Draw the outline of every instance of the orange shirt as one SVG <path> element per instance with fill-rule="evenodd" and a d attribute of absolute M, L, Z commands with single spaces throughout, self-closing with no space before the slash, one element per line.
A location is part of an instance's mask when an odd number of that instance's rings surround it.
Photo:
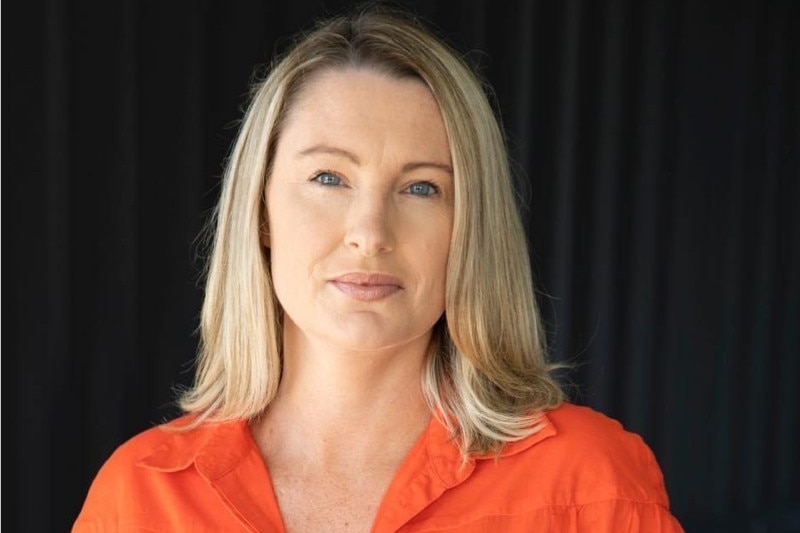
<path fill-rule="evenodd" d="M 681 526 L 670 513 L 662 475 L 652 453 L 639 436 L 625 431 L 619 423 L 588 408 L 566 404 L 546 414 L 546 427 L 532 437 L 506 446 L 499 457 L 478 458 L 461 467 L 460 455 L 444 427 L 434 418 L 413 447 L 392 480 L 375 519 L 372 533 L 404 532 L 471 533 L 593 532 L 682 532 Z M 235 531 L 284 532 L 284 528 L 267 469 L 246 421 L 208 424 L 191 431 L 175 433 L 152 427 L 120 446 L 99 471 L 73 529 L 73 533 L 133 531 L 164 532 L 230 532 Z"/>

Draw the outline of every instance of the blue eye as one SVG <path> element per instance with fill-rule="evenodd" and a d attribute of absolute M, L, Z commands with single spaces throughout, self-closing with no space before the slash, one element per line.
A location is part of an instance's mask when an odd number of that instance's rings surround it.
<path fill-rule="evenodd" d="M 329 186 L 333 186 L 340 185 L 342 182 L 341 178 L 334 174 L 330 172 L 323 171 L 317 173 L 312 179 L 322 185 Z"/>
<path fill-rule="evenodd" d="M 434 185 L 429 182 L 418 182 L 409 186 L 406 190 L 410 194 L 420 196 L 432 196 L 438 193 L 438 188 Z"/>

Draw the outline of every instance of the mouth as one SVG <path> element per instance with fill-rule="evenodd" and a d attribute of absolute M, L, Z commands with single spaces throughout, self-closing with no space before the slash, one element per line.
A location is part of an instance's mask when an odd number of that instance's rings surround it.
<path fill-rule="evenodd" d="M 362 301 L 375 301 L 387 298 L 403 290 L 403 286 L 400 279 L 390 275 L 379 273 L 370 273 L 352 272 L 336 276 L 328 281 L 342 293 L 351 298 Z"/>

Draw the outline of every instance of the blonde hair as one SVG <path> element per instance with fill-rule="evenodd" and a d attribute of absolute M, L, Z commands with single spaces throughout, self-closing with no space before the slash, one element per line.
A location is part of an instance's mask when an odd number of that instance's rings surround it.
<path fill-rule="evenodd" d="M 558 405 L 564 399 L 547 360 L 535 299 L 525 235 L 517 211 L 504 138 L 479 78 L 450 47 L 408 16 L 373 8 L 327 21 L 302 38 L 252 91 L 250 104 L 228 162 L 215 219 L 215 229 L 201 322 L 201 339 L 194 387 L 184 393 L 179 403 L 184 410 L 198 414 L 197 421 L 258 417 L 276 395 L 281 375 L 281 311 L 271 284 L 268 252 L 261 245 L 261 233 L 266 230 L 265 189 L 281 123 L 299 91 L 315 73 L 330 69 L 369 68 L 398 77 L 415 77 L 428 85 L 440 107 L 449 141 L 455 180 L 455 212 L 447 272 L 445 313 L 435 328 L 421 387 L 431 407 L 457 438 L 464 456 L 499 450 L 503 444 L 538 432 L 541 413 Z"/>

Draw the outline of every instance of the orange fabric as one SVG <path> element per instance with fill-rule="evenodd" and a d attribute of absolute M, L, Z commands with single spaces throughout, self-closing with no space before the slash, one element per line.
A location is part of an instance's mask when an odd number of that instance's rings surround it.
<path fill-rule="evenodd" d="M 546 414 L 546 427 L 534 436 L 506 447 L 499 457 L 478 458 L 462 467 L 459 453 L 441 424 L 433 419 L 399 469 L 384 498 L 372 528 L 373 533 L 578 532 L 619 532 L 675 533 L 683 530 L 669 511 L 662 475 L 651 451 L 637 435 L 624 431 L 619 423 L 587 408 L 566 404 Z M 208 532 L 239 531 L 278 532 L 285 531 L 267 470 L 245 421 L 206 425 L 188 432 L 176 433 L 154 428 L 143 432 L 120 447 L 103 466 L 94 481 L 72 532 L 175 531 Z"/>

